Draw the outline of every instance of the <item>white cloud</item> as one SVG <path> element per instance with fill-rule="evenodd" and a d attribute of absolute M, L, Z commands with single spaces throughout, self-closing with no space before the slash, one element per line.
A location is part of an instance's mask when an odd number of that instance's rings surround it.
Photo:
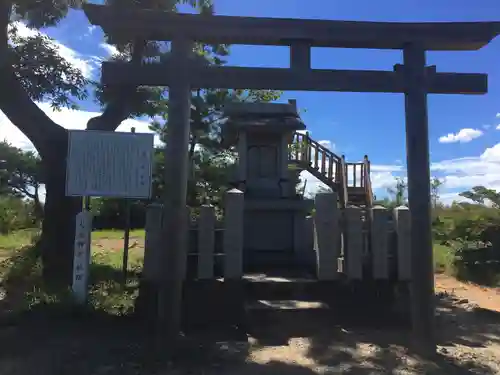
<path fill-rule="evenodd" d="M 452 197 L 458 197 L 457 193 L 448 192 L 454 190 L 462 191 L 477 185 L 481 185 L 491 189 L 500 190 L 500 143 L 497 144 L 489 148 L 485 149 L 481 155 L 432 162 L 430 166 L 431 174 L 438 174 L 444 181 L 443 188 L 443 196 Z M 372 172 L 372 180 L 374 178 Z"/>
<path fill-rule="evenodd" d="M 95 112 L 84 111 L 78 110 L 73 110 L 65 108 L 55 112 L 51 107 L 49 103 L 36 103 L 53 121 L 68 129 L 85 129 L 89 119 L 98 115 L 101 113 Z M 13 125 L 1 111 L 0 114 L 0 140 L 5 140 L 17 147 L 24 149 L 34 149 L 31 143 L 18 128 Z M 149 122 L 132 119 L 127 119 L 118 127 L 117 131 L 131 131 L 131 127 L 135 127 L 137 133 L 152 133 L 149 129 Z M 159 144 L 159 139 L 156 139 L 156 143 Z"/>
<path fill-rule="evenodd" d="M 331 141 L 327 140 L 321 140 L 317 142 L 324 147 L 330 150 L 334 150 L 334 145 Z"/>
<path fill-rule="evenodd" d="M 371 172 L 399 172 L 404 170 L 404 166 L 399 164 L 393 165 L 379 165 L 375 164 L 370 166 Z"/>
<path fill-rule="evenodd" d="M 440 143 L 453 143 L 457 142 L 464 143 L 469 142 L 476 138 L 480 137 L 484 133 L 478 129 L 467 128 L 465 128 L 454 134 L 455 133 L 450 133 L 445 136 L 440 137 L 439 140 Z"/>
<path fill-rule="evenodd" d="M 90 25 L 89 27 L 88 25 L 87 32 L 86 31 L 85 36 L 89 36 L 93 34 L 93 33 L 97 28 L 98 27 L 94 25 Z"/>
<path fill-rule="evenodd" d="M 495 190 L 500 191 L 500 143 L 486 149 L 478 156 L 473 156 L 437 161 L 432 162 L 430 166 L 431 175 L 436 176 L 444 181 L 441 190 L 441 202 L 448 204 L 455 200 L 458 201 L 464 201 L 465 199 L 459 196 L 459 192 L 467 190 L 476 185 L 481 185 Z M 384 196 L 387 188 L 394 186 L 394 180 L 396 176 L 405 177 L 406 173 L 406 167 L 398 162 L 393 165 L 371 164 L 371 177 L 372 187 L 376 195 Z M 303 177 L 308 180 L 307 192 L 312 195 L 317 191 L 318 187 L 323 184 L 316 179 L 305 172 Z"/>
<path fill-rule="evenodd" d="M 119 53 L 116 47 L 107 43 L 103 43 L 99 44 L 99 47 L 107 52 L 108 56 L 111 56 L 116 55 Z"/>
<path fill-rule="evenodd" d="M 469 200 L 465 198 L 460 196 L 459 193 L 453 192 L 449 193 L 446 193 L 440 194 L 440 201 L 444 204 L 449 205 L 453 203 L 454 201 L 457 202 L 470 202 Z"/>
<path fill-rule="evenodd" d="M 67 61 L 76 68 L 78 68 L 86 78 L 91 78 L 93 72 L 96 67 L 96 63 L 101 60 L 97 57 L 85 57 L 80 54 L 74 50 L 59 42 L 51 38 L 53 46 L 58 50 L 60 55 Z M 21 22 L 15 22 L 14 26 L 17 30 L 17 34 L 22 37 L 33 37 L 39 35 L 47 36 L 47 35 L 37 30 L 28 27 Z"/>
<path fill-rule="evenodd" d="M 495 117 L 500 118 L 500 112 L 495 115 L 497 116 Z"/>
<path fill-rule="evenodd" d="M 496 127 L 496 130 L 500 130 L 500 125 L 499 123 Z"/>

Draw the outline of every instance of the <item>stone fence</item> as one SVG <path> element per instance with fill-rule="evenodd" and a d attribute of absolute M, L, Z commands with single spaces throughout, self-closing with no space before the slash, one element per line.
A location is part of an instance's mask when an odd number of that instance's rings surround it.
<path fill-rule="evenodd" d="M 203 280 L 222 276 L 226 279 L 237 279 L 243 277 L 243 231 L 244 193 L 237 189 L 232 189 L 226 193 L 224 203 L 225 209 L 222 229 L 217 223 L 215 212 L 213 206 L 205 206 L 201 207 L 200 215 L 194 228 L 186 217 L 188 229 L 188 254 L 186 254 L 186 269 L 184 273 L 186 277 Z M 154 204 L 148 207 L 146 218 L 146 233 L 143 278 L 154 282 L 161 279 L 161 251 L 164 251 L 161 241 L 162 221 L 162 205 Z M 216 271 L 221 269 L 221 274 Z"/>
<path fill-rule="evenodd" d="M 403 281 L 407 281 L 411 279 L 410 246 L 410 220 L 409 209 L 404 206 L 398 207 L 392 212 L 381 206 L 376 206 L 367 210 L 354 206 L 343 209 L 337 207 L 337 193 L 321 193 L 316 196 L 315 203 L 316 211 L 314 219 L 314 247 L 317 258 L 317 279 L 333 280 L 343 276 L 350 280 L 360 280 L 366 278 L 378 280 L 389 279 Z"/>
<path fill-rule="evenodd" d="M 316 267 L 316 277 L 320 280 L 334 280 L 340 278 L 351 280 L 374 279 L 387 279 L 405 281 L 410 280 L 410 222 L 408 207 L 398 207 L 392 212 L 379 205 L 368 210 L 357 207 L 338 208 L 337 193 L 321 193 L 316 196 L 315 201 L 316 212 L 314 217 L 308 217 L 300 235 L 304 239 L 306 254 L 296 254 L 297 258 L 308 260 Z M 203 206 L 195 225 L 189 225 L 188 248 L 185 273 L 187 279 L 207 280 L 216 278 L 239 279 L 243 276 L 244 220 L 244 194 L 236 188 L 226 193 L 224 218 L 221 224 L 217 222 L 214 208 L 210 206 Z M 144 263 L 144 277 L 152 281 L 161 278 L 160 262 L 162 219 L 162 205 L 154 204 L 148 208 L 146 223 L 146 247 Z"/>

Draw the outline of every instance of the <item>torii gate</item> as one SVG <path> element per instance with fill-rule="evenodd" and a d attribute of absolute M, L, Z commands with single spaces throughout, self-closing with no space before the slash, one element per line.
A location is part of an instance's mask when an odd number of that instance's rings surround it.
<path fill-rule="evenodd" d="M 189 140 L 191 90 L 198 88 L 257 89 L 405 93 L 407 160 L 409 199 L 412 233 L 412 313 L 415 338 L 435 352 L 433 256 L 432 249 L 427 94 L 485 94 L 487 90 L 487 74 L 436 73 L 436 67 L 426 67 L 426 50 L 463 51 L 480 49 L 500 34 L 500 22 L 432 23 L 391 23 L 194 15 L 147 10 L 131 9 L 88 4 L 83 7 L 92 25 L 100 25 L 106 33 L 130 41 L 140 39 L 172 42 L 172 57 L 168 62 L 154 64 L 107 62 L 102 63 L 102 83 L 108 85 L 145 85 L 169 87 L 169 123 L 165 156 L 165 179 L 171 182 L 169 194 L 165 198 L 164 242 L 167 249 L 165 256 L 172 268 L 166 271 L 164 302 L 172 306 L 163 318 L 169 321 L 169 333 L 176 333 L 180 326 L 180 293 L 182 289 L 182 264 L 186 249 L 185 237 L 186 227 L 185 213 L 188 165 L 186 146 Z M 212 44 L 236 44 L 290 46 L 290 68 L 277 68 L 217 67 L 203 65 L 191 58 L 193 42 Z M 404 64 L 395 66 L 394 71 L 320 70 L 311 68 L 311 47 L 367 48 L 374 49 L 403 49 Z"/>

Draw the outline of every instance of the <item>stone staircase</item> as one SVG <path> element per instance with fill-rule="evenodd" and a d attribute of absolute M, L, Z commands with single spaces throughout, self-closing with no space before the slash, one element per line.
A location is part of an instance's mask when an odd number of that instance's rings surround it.
<path fill-rule="evenodd" d="M 275 328 L 288 321 L 287 329 L 298 330 L 305 329 L 305 325 L 331 324 L 332 320 L 338 323 L 349 323 L 373 325 L 381 324 L 398 325 L 406 325 L 408 321 L 393 313 L 392 309 L 394 300 L 394 289 L 389 283 L 367 283 L 360 282 L 356 284 L 342 282 L 342 280 L 322 281 L 310 274 L 300 274 L 296 271 L 288 272 L 284 271 L 276 274 L 248 274 L 243 277 L 245 298 L 243 316 L 246 331 L 253 336 L 260 337 L 278 336 Z M 365 313 L 370 310 L 369 316 Z M 285 343 L 276 343 L 277 346 Z"/>
<path fill-rule="evenodd" d="M 344 156 L 340 157 L 327 148 L 311 138 L 307 133 L 302 133 L 296 132 L 293 137 L 289 152 L 289 158 L 290 162 L 296 165 L 299 169 L 306 170 L 333 190 L 339 194 L 340 204 L 342 208 L 351 205 L 367 207 L 371 207 L 373 202 L 373 194 L 371 186 L 370 173 L 370 162 L 366 155 L 362 163 L 347 163 Z"/>

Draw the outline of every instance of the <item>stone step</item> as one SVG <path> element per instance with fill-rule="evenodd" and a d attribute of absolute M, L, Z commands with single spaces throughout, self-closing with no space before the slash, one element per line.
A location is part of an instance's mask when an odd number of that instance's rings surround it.
<path fill-rule="evenodd" d="M 267 310 L 265 311 L 274 310 L 306 310 L 327 309 L 329 308 L 328 304 L 324 302 L 318 301 L 292 300 L 256 300 L 254 301 L 247 301 L 245 307 L 246 311 L 261 310 Z"/>
<path fill-rule="evenodd" d="M 292 337 L 304 337 L 315 333 L 311 329 L 311 322 L 318 326 L 318 322 L 323 322 L 326 327 L 331 320 L 329 307 L 326 303 L 319 301 L 289 300 L 256 300 L 256 301 L 246 301 L 244 315 L 245 319 L 244 326 L 249 335 L 259 342 L 269 346 L 279 346 L 288 344 L 288 340 Z"/>
<path fill-rule="evenodd" d="M 271 300 L 262 299 L 258 300 L 245 302 L 244 313 L 246 321 L 249 322 L 249 329 L 253 325 L 252 322 L 260 325 L 265 322 L 270 323 L 276 319 L 285 319 L 294 322 L 313 319 L 312 320 L 328 316 L 330 312 L 330 308 L 328 304 L 322 301 L 285 299 L 286 300 Z"/>
<path fill-rule="evenodd" d="M 314 322 L 324 318 L 329 322 L 339 319 L 374 324 L 378 322 L 392 322 L 398 320 L 405 322 L 409 316 L 407 311 L 394 315 L 393 307 L 395 303 L 407 306 L 408 285 L 401 285 L 402 289 L 396 293 L 395 286 L 390 282 L 361 281 L 357 282 L 331 281 L 321 281 L 308 277 L 286 277 L 282 275 L 265 275 L 253 274 L 244 276 L 243 283 L 238 282 L 234 283 L 220 280 L 193 281 L 186 283 L 184 290 L 184 320 L 192 327 L 209 327 L 235 325 L 265 332 L 269 328 L 274 329 L 276 321 L 284 319 L 292 325 L 307 321 Z"/>
<path fill-rule="evenodd" d="M 269 345 L 286 345 L 290 337 L 303 337 L 320 334 L 331 325 L 339 324 L 348 326 L 367 327 L 409 327 L 409 314 L 406 312 L 402 314 L 374 301 L 369 305 L 360 300 L 356 305 L 345 306 L 341 304 L 327 303 L 323 301 L 281 300 L 272 301 L 268 300 L 246 301 L 244 316 L 245 321 L 244 326 L 251 336 Z M 275 343 L 268 342 L 270 339 Z"/>
<path fill-rule="evenodd" d="M 300 299 L 309 300 L 314 299 L 317 294 L 319 288 L 318 281 L 315 275 L 304 268 L 294 267 L 288 268 L 271 268 L 266 271 L 248 273 L 243 277 L 244 283 L 244 288 L 247 299 L 260 299 L 277 300 Z"/>

